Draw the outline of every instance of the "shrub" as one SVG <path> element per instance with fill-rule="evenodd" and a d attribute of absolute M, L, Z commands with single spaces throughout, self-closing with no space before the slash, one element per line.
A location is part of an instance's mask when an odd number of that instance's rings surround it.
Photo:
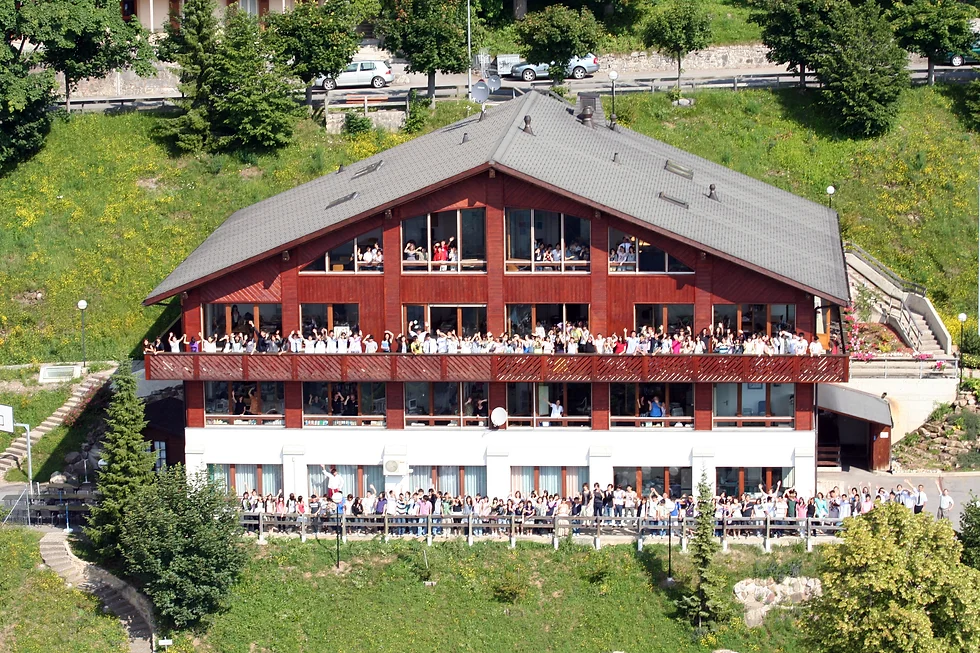
<path fill-rule="evenodd" d="M 970 451 L 959 455 L 958 454 L 956 463 L 958 467 L 966 469 L 980 469 L 980 451 Z"/>
<path fill-rule="evenodd" d="M 953 412 L 952 404 L 943 402 L 944 403 L 937 402 L 928 417 L 927 421 L 940 421 Z"/>
<path fill-rule="evenodd" d="M 504 575 L 493 584 L 492 591 L 494 599 L 502 603 L 508 603 L 513 604 L 518 602 L 524 598 L 528 592 L 528 584 L 526 578 L 512 570 L 504 571 Z"/>
<path fill-rule="evenodd" d="M 416 91 L 413 89 L 409 91 L 408 106 L 408 113 L 405 123 L 403 127 L 403 131 L 408 134 L 418 134 L 424 129 L 429 117 L 428 100 L 419 97 Z"/>
<path fill-rule="evenodd" d="M 342 127 L 341 133 L 349 138 L 353 138 L 370 133 L 373 129 L 373 124 L 369 117 L 360 113 L 354 111 L 350 111 L 345 113 L 344 123 Z"/>
<path fill-rule="evenodd" d="M 962 414 L 960 422 L 967 440 L 972 442 L 977 440 L 978 435 L 980 435 L 980 415 L 970 410 L 965 410 Z"/>

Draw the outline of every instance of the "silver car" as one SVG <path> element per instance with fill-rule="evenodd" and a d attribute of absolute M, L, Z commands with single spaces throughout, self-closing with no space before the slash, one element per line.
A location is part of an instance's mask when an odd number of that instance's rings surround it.
<path fill-rule="evenodd" d="M 582 79 L 588 74 L 593 74 L 599 70 L 598 58 L 591 53 L 581 57 L 575 57 L 569 63 L 565 77 L 570 77 L 576 79 Z M 548 76 L 549 64 L 533 64 L 523 61 L 512 66 L 510 76 L 530 82 L 541 76 Z"/>
<path fill-rule="evenodd" d="M 328 92 L 339 87 L 370 86 L 376 88 L 382 88 L 393 81 L 393 73 L 389 61 L 372 60 L 370 61 L 359 61 L 351 62 L 335 79 L 331 76 L 322 76 L 314 80 L 314 85 L 322 88 Z"/>

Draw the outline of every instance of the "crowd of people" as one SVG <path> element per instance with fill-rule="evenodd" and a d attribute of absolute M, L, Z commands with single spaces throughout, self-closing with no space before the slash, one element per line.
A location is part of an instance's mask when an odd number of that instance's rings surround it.
<path fill-rule="evenodd" d="M 673 497 L 668 489 L 662 493 L 653 487 L 645 494 L 628 485 L 583 484 L 580 492 L 564 497 L 556 493 L 531 493 L 525 496 L 518 490 L 503 498 L 474 495 L 460 496 L 430 488 L 426 490 L 376 492 L 372 485 L 363 497 L 344 492 L 342 478 L 334 468 L 326 476 L 326 489 L 320 497 L 314 493 L 307 499 L 292 493 L 261 496 L 255 490 L 242 492 L 240 505 L 243 512 L 274 514 L 287 529 L 307 524 L 316 529 L 341 515 L 346 517 L 387 516 L 394 521 L 395 534 L 423 535 L 424 523 L 415 518 L 431 518 L 435 529 L 440 533 L 441 524 L 474 520 L 475 535 L 505 534 L 513 520 L 519 533 L 523 533 L 526 525 L 542 521 L 575 534 L 583 527 L 591 526 L 595 517 L 606 517 L 604 524 L 628 529 L 638 528 L 640 534 L 664 535 L 671 524 L 696 516 L 698 499 L 691 493 Z M 883 502 L 899 503 L 917 514 L 931 508 L 924 485 L 899 484 L 893 489 L 865 486 L 842 490 L 838 487 L 806 498 L 792 488 L 784 488 L 778 482 L 768 489 L 759 484 L 758 492 L 746 492 L 739 496 L 718 495 L 712 500 L 717 526 L 716 535 L 721 536 L 723 527 L 738 523 L 748 526 L 736 531 L 745 536 L 760 535 L 766 519 L 773 527 L 772 536 L 804 535 L 807 519 L 822 520 L 820 526 L 838 525 L 846 518 L 867 513 Z M 938 519 L 950 519 L 954 502 L 947 489 L 937 482 L 939 495 L 936 515 Z M 540 534 L 551 534 L 549 529 L 535 529 Z M 559 517 L 570 520 L 563 526 Z"/>
<path fill-rule="evenodd" d="M 461 336 L 453 329 L 446 331 L 413 321 L 404 334 L 385 331 L 380 341 L 356 328 L 292 330 L 285 337 L 278 331 L 259 330 L 251 321 L 245 331 L 221 336 L 199 333 L 195 336 L 170 334 L 166 339 L 144 340 L 144 354 L 194 352 L 251 354 L 255 353 L 360 354 L 384 353 L 423 354 L 580 354 L 635 355 L 720 354 L 819 356 L 828 353 L 818 339 L 809 342 L 803 332 L 793 332 L 792 326 L 772 336 L 762 333 L 748 334 L 718 324 L 713 331 L 706 328 L 695 334 L 689 325 L 671 330 L 662 327 L 645 326 L 638 330 L 623 329 L 622 334 L 591 333 L 585 322 L 561 323 L 547 328 L 539 322 L 529 333 L 495 334 L 490 332 Z M 831 354 L 840 353 L 839 343 L 832 341 Z"/>

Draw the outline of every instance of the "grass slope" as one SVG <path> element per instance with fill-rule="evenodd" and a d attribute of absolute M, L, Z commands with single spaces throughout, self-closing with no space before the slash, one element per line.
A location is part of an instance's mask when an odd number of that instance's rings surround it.
<path fill-rule="evenodd" d="M 7 653 L 34 653 L 60 651 L 75 653 L 104 653 L 129 651 L 127 637 L 120 623 L 113 617 L 103 614 L 97 600 L 74 589 L 69 589 L 53 571 L 36 569 L 41 562 L 38 545 L 41 536 L 38 532 L 25 529 L 5 528 L 0 531 L 0 607 L 0 651 Z"/>
<path fill-rule="evenodd" d="M 15 420 L 20 423 L 27 423 L 34 427 L 38 425 L 64 404 L 67 400 L 70 393 L 69 385 L 53 388 L 39 389 L 27 388 L 23 391 L 0 391 L 0 405 L 8 405 L 13 407 Z M 23 434 L 22 430 L 18 429 L 16 435 L 0 431 L 0 452 L 4 451 L 15 438 Z"/>
<path fill-rule="evenodd" d="M 948 315 L 975 308 L 977 295 L 977 161 L 980 156 L 980 140 L 956 119 L 962 86 L 919 87 L 903 94 L 898 120 L 892 131 L 879 139 L 847 140 L 830 130 L 811 94 L 802 95 L 797 91 L 701 91 L 693 108 L 673 108 L 665 95 L 632 95 L 619 100 L 617 108 L 635 130 L 823 204 L 827 201 L 826 186 L 835 185 L 834 208 L 840 212 L 844 237 L 861 245 L 905 277 L 926 285 L 934 302 Z M 760 238 L 794 238 L 777 224 Z"/>
<path fill-rule="evenodd" d="M 156 124 L 169 118 L 143 113 L 128 113 L 114 116 L 82 115 L 56 122 L 43 150 L 34 158 L 0 179 L 0 326 L 0 364 L 64 359 L 80 360 L 80 321 L 76 303 L 83 298 L 90 304 L 85 316 L 88 360 L 112 360 L 135 351 L 144 335 L 160 333 L 176 316 L 176 307 L 164 315 L 164 307 L 141 308 L 142 299 L 195 247 L 233 211 L 324 174 L 343 162 L 359 159 L 405 140 L 405 136 L 372 134 L 351 143 L 329 135 L 309 121 L 302 121 L 293 144 L 279 153 L 255 158 L 251 166 L 225 155 L 171 158 L 164 146 L 150 136 Z M 432 125 L 446 124 L 465 115 L 466 103 L 440 103 Z M 36 304 L 25 293 L 42 290 L 44 299 Z"/>
<path fill-rule="evenodd" d="M 339 575 L 334 571 L 334 541 L 328 538 L 313 542 L 275 541 L 255 553 L 243 580 L 232 592 L 229 611 L 217 617 L 193 647 L 188 636 L 175 651 L 204 650 L 231 653 L 266 650 L 281 653 L 322 650 L 346 653 L 361 651 L 462 651 L 569 652 L 622 650 L 651 652 L 690 653 L 728 647 L 744 652 L 803 653 L 792 618 L 785 614 L 750 632 L 737 620 L 714 635 L 697 637 L 690 626 L 674 618 L 673 596 L 658 588 L 667 571 L 664 546 L 647 547 L 642 555 L 632 546 L 606 546 L 600 551 L 564 542 L 557 552 L 549 546 L 522 542 L 512 551 L 503 543 L 481 543 L 471 548 L 461 541 L 438 544 L 428 549 L 418 541 L 360 542 L 344 546 L 345 567 Z M 732 585 L 737 577 L 815 563 L 819 556 L 786 549 L 765 558 L 758 550 L 745 548 L 719 558 L 728 568 Z M 674 551 L 674 572 L 682 583 L 691 574 L 688 559 Z M 438 584 L 427 588 L 422 581 L 430 577 Z"/>

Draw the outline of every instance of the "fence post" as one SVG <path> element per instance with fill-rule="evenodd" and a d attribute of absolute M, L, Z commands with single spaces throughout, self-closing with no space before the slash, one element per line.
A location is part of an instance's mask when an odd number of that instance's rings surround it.
<path fill-rule="evenodd" d="M 644 538 L 642 524 L 643 517 L 637 516 L 635 521 L 637 534 L 637 551 L 642 553 L 644 545 Z M 637 508 L 638 513 L 640 508 Z"/>
<path fill-rule="evenodd" d="M 426 520 L 426 530 L 427 534 L 426 537 L 427 545 L 431 546 L 433 541 L 432 524 L 432 517 L 429 513 Z"/>
<path fill-rule="evenodd" d="M 467 529 L 467 542 L 468 546 L 472 547 L 474 542 L 473 533 L 473 516 L 471 512 L 468 516 Z"/>
<path fill-rule="evenodd" d="M 347 526 L 346 513 L 342 513 L 341 518 L 341 539 L 343 544 L 347 544 Z"/>
<path fill-rule="evenodd" d="M 738 91 L 738 77 L 737 75 L 733 77 L 733 89 L 734 91 Z"/>
<path fill-rule="evenodd" d="M 812 552 L 813 546 L 811 538 L 811 526 L 809 518 L 805 518 L 804 523 L 806 531 L 805 533 L 806 551 L 808 552 Z"/>
<path fill-rule="evenodd" d="M 389 539 L 389 521 L 387 509 L 383 516 L 383 541 L 388 543 Z"/>
<path fill-rule="evenodd" d="M 368 114 L 368 99 L 367 95 L 363 95 L 363 107 L 364 115 L 367 116 Z"/>
<path fill-rule="evenodd" d="M 596 551 L 601 549 L 601 516 L 596 516 L 596 529 L 594 539 L 594 547 Z"/>
<path fill-rule="evenodd" d="M 515 515 L 510 515 L 510 528 L 509 545 L 512 549 L 516 547 L 516 520 Z"/>
<path fill-rule="evenodd" d="M 680 527 L 680 543 L 681 551 L 685 553 L 687 552 L 686 522 L 687 518 L 685 516 L 679 518 Z"/>
<path fill-rule="evenodd" d="M 552 540 L 553 546 L 555 550 L 558 550 L 559 546 L 558 521 L 558 517 L 556 514 L 552 519 L 553 534 Z"/>
<path fill-rule="evenodd" d="M 265 513 L 258 513 L 258 538 L 257 542 L 260 544 L 266 544 L 267 542 L 265 537 L 265 533 L 263 527 Z"/>
<path fill-rule="evenodd" d="M 729 544 L 727 534 L 727 525 L 728 519 L 723 514 L 721 521 L 722 525 L 721 542 L 721 548 L 722 552 L 728 552 L 729 548 Z"/>
<path fill-rule="evenodd" d="M 771 539 L 770 522 L 770 518 L 768 514 L 765 517 L 765 532 L 763 546 L 763 550 L 767 553 L 771 553 Z"/>
<path fill-rule="evenodd" d="M 306 533 L 306 528 L 305 515 L 301 514 L 297 516 L 297 521 L 299 522 L 300 536 L 301 542 L 305 543 L 307 538 Z M 259 518 L 261 521 L 261 514 Z"/>

